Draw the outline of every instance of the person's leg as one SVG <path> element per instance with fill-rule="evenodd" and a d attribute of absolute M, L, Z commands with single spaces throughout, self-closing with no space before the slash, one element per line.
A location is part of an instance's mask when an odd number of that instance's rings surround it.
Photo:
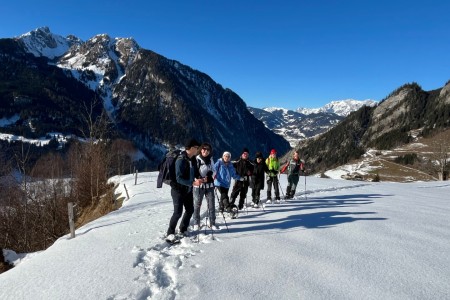
<path fill-rule="evenodd" d="M 235 181 L 231 194 L 231 204 L 235 204 L 235 201 L 240 192 L 242 186 L 242 182 L 240 181 Z"/>
<path fill-rule="evenodd" d="M 190 192 L 186 192 L 183 200 L 183 204 L 185 209 L 180 225 L 180 232 L 184 232 L 187 231 L 190 221 L 191 218 L 193 214 L 194 209 L 193 202 L 193 195 L 192 191 Z"/>
<path fill-rule="evenodd" d="M 179 190 L 172 188 L 171 191 L 172 200 L 173 200 L 174 211 L 171 218 L 169 222 L 169 227 L 167 231 L 167 235 L 174 234 L 175 234 L 176 224 L 177 226 L 178 221 L 182 215 L 183 209 L 183 204 L 181 198 L 181 194 Z"/>
<path fill-rule="evenodd" d="M 242 209 L 244 205 L 246 197 L 247 197 L 248 189 L 248 182 L 243 182 L 241 186 L 240 196 L 239 205 L 239 209 Z"/>
<path fill-rule="evenodd" d="M 273 181 L 273 177 L 269 176 L 268 175 L 267 184 L 267 200 L 271 200 L 271 194 Z"/>
<path fill-rule="evenodd" d="M 279 189 L 279 182 L 278 177 L 273 177 L 274 181 L 273 179 L 273 185 L 274 187 L 276 200 L 280 200 Z"/>
<path fill-rule="evenodd" d="M 219 190 L 221 194 L 221 201 L 225 210 L 229 210 L 230 206 L 228 195 L 228 193 L 229 189 L 224 187 L 220 187 Z"/>
<path fill-rule="evenodd" d="M 210 220 L 210 224 L 213 225 L 215 225 L 216 218 L 215 205 L 214 191 L 213 188 L 207 188 L 205 194 L 206 201 L 208 201 L 208 207 L 207 205 L 208 211 L 208 216 Z"/>
<path fill-rule="evenodd" d="M 293 176 L 292 181 L 291 191 L 290 198 L 293 198 L 295 194 L 297 185 L 298 185 L 299 180 L 299 176 L 297 175 L 298 176 Z"/>

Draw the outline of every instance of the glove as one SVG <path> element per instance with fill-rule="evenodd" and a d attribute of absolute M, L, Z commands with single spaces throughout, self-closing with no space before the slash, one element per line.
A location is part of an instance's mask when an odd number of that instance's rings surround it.
<path fill-rule="evenodd" d="M 212 183 L 214 181 L 212 177 L 213 173 L 212 171 L 208 171 L 206 175 L 207 181 L 207 183 Z"/>
<path fill-rule="evenodd" d="M 242 182 L 244 181 L 244 177 L 242 177 L 238 180 Z"/>

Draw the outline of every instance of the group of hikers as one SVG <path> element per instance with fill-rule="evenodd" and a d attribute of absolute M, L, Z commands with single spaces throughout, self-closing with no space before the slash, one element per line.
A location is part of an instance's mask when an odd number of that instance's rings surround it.
<path fill-rule="evenodd" d="M 304 162 L 300 160 L 298 151 L 294 152 L 292 157 L 286 163 L 280 164 L 276 150 L 272 149 L 268 158 L 264 159 L 262 152 L 256 152 L 254 161 L 249 160 L 249 150 L 244 147 L 238 161 L 231 161 L 231 153 L 227 151 L 215 163 L 212 157 L 212 147 L 208 142 L 200 143 L 194 139 L 190 139 L 185 144 L 185 149 L 175 159 L 175 173 L 176 179 L 170 182 L 174 211 L 171 217 L 166 237 L 167 242 L 172 243 L 178 240 L 175 234 L 176 227 L 180 218 L 179 232 L 183 235 L 188 235 L 191 216 L 193 220 L 193 230 L 197 232 L 200 228 L 200 211 L 203 199 L 205 197 L 209 215 L 209 227 L 213 230 L 221 229 L 216 225 L 215 194 L 218 190 L 220 195 L 219 202 L 219 211 L 222 213 L 226 212 L 230 213 L 239 196 L 237 210 L 243 210 L 249 186 L 252 190 L 252 206 L 256 208 L 260 207 L 260 193 L 264 188 L 265 175 L 267 175 L 267 203 L 280 202 L 280 194 L 279 173 L 285 173 L 289 176 L 285 199 L 293 199 L 299 179 L 300 173 L 304 171 Z M 228 195 L 232 179 L 235 180 L 230 197 Z M 274 192 L 275 199 L 272 198 L 272 188 Z"/>

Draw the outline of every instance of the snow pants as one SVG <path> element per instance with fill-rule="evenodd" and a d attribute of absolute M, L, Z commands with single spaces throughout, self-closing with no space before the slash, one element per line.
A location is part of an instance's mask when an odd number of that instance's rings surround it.
<path fill-rule="evenodd" d="M 209 188 L 201 187 L 193 187 L 193 193 L 194 209 L 193 218 L 194 224 L 200 225 L 200 213 L 203 197 L 205 197 L 207 202 L 207 215 L 210 221 L 210 225 L 215 225 L 215 216 L 216 218 L 215 210 L 215 206 L 214 187 Z"/>

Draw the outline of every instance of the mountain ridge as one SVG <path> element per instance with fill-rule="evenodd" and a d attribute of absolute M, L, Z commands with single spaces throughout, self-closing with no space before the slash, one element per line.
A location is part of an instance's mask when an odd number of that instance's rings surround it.
<path fill-rule="evenodd" d="M 149 159 L 156 161 L 168 148 L 179 145 L 189 136 L 205 141 L 209 141 L 219 153 L 226 150 L 238 155 L 242 147 L 249 147 L 252 152 L 261 151 L 267 153 L 275 147 L 282 153 L 290 149 L 289 144 L 281 137 L 271 132 L 248 111 L 244 102 L 237 94 L 215 82 L 207 75 L 175 60 L 168 59 L 150 50 L 142 49 L 133 38 L 112 38 L 105 34 L 96 35 L 85 42 L 71 35 L 65 38 L 52 34 L 48 27 L 42 27 L 14 39 L 29 53 L 33 54 L 38 59 L 47 58 L 50 65 L 56 66 L 65 72 L 68 76 L 82 83 L 101 98 L 104 108 L 120 133 L 130 138 L 138 147 L 143 149 Z M 242 133 L 237 136 L 234 132 Z"/>

